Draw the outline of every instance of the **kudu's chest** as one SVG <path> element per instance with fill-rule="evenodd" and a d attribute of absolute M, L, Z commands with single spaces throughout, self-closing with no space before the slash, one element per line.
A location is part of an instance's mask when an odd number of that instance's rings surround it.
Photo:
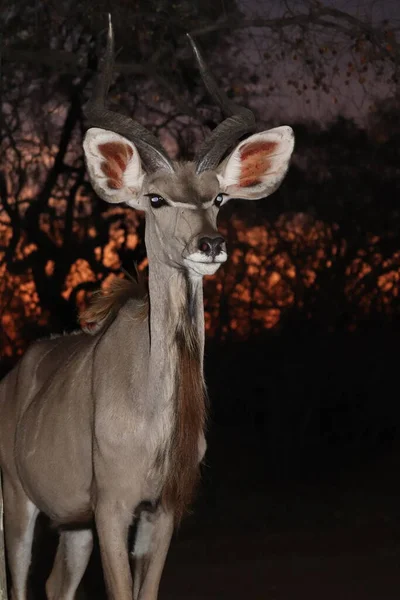
<path fill-rule="evenodd" d="M 204 445 L 205 398 L 201 362 L 196 340 L 188 339 L 184 332 L 178 332 L 168 352 L 156 364 L 155 372 L 151 371 L 152 364 L 151 359 L 147 379 L 143 378 L 142 385 L 130 385 L 123 397 L 119 396 L 117 402 L 106 402 L 101 398 L 95 411 L 94 448 L 95 484 L 100 487 L 111 485 L 122 493 L 131 494 L 132 503 L 161 500 L 168 505 L 172 505 L 179 516 L 190 499 L 197 481 L 200 447 Z"/>

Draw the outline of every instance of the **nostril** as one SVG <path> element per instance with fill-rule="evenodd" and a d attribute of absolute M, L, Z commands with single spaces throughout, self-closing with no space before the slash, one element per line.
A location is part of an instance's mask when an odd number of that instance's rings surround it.
<path fill-rule="evenodd" d="M 213 251 L 214 255 L 217 255 L 221 253 L 223 245 L 225 242 L 224 238 L 222 237 L 218 237 L 213 240 Z"/>
<path fill-rule="evenodd" d="M 207 254 L 208 254 L 211 252 L 212 248 L 210 242 L 204 238 L 202 238 L 199 243 L 199 249 L 203 252 Z"/>

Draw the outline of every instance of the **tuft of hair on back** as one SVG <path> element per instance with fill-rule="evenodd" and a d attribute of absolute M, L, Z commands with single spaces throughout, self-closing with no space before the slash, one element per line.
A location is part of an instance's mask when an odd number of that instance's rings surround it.
<path fill-rule="evenodd" d="M 148 312 L 148 294 L 146 285 L 143 277 L 136 269 L 136 279 L 124 271 L 124 272 L 130 279 L 116 277 L 107 288 L 99 290 L 93 294 L 92 298 L 88 307 L 80 314 L 79 319 L 82 330 L 87 333 L 94 335 L 101 330 L 115 318 L 121 308 L 125 305 L 128 300 L 132 299 L 136 300 L 136 306 L 135 317 L 142 319 L 147 318 Z"/>

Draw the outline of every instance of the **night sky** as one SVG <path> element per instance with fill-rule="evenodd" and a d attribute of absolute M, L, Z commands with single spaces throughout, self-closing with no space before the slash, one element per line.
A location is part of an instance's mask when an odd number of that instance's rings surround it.
<path fill-rule="evenodd" d="M 232 38 L 240 39 L 244 49 L 239 58 L 245 67 L 247 63 L 257 65 L 252 69 L 262 76 L 258 91 L 260 98 L 255 101 L 257 106 L 275 122 L 282 117 L 290 120 L 301 119 L 331 120 L 340 114 L 355 119 L 359 124 L 364 124 L 374 102 L 385 98 L 393 93 L 393 87 L 388 86 L 384 77 L 376 79 L 374 67 L 372 64 L 365 82 L 361 86 L 356 78 L 352 78 L 349 85 L 345 85 L 345 78 L 346 65 L 354 60 L 354 56 L 349 50 L 350 42 L 335 31 L 333 34 L 329 31 L 315 37 L 316 42 L 328 43 L 329 48 L 334 48 L 338 50 L 339 61 L 328 56 L 325 61 L 329 72 L 338 64 L 342 74 L 335 77 L 332 81 L 332 93 L 326 94 L 317 92 L 300 98 L 296 95 L 294 90 L 286 85 L 286 81 L 298 77 L 310 87 L 312 81 L 307 73 L 299 70 L 299 64 L 291 59 L 293 53 L 281 60 L 271 68 L 271 61 L 261 59 L 266 49 L 270 54 L 279 51 L 279 43 L 275 42 L 270 30 L 266 28 L 247 29 L 243 37 L 237 32 L 232 32 Z M 400 3 L 396 0 L 379 0 L 375 2 L 351 0 L 329 0 L 322 5 L 342 10 L 378 26 L 386 19 L 389 27 L 397 28 L 400 24 Z M 247 17 L 274 19 L 302 10 L 307 11 L 310 3 L 302 0 L 283 2 L 276 0 L 265 1 L 257 0 L 241 0 L 237 3 Z M 275 86 L 274 92 L 263 99 L 263 91 L 269 88 L 272 79 Z"/>

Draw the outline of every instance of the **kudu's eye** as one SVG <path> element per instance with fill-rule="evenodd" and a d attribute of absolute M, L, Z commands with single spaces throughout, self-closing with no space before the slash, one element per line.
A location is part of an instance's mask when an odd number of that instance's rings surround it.
<path fill-rule="evenodd" d="M 220 207 L 222 205 L 224 198 L 223 194 L 218 194 L 215 199 L 214 201 L 214 205 L 218 207 Z"/>
<path fill-rule="evenodd" d="M 166 201 L 162 196 L 149 194 L 150 202 L 152 207 L 155 208 L 159 208 L 163 206 L 167 205 L 167 203 Z"/>

